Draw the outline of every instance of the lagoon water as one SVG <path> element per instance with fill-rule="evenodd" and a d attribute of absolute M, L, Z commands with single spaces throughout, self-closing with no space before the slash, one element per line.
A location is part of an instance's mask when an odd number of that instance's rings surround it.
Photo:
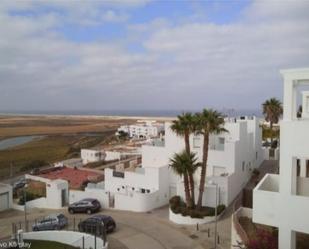
<path fill-rule="evenodd" d="M 17 137 L 5 139 L 0 141 L 0 150 L 4 150 L 10 148 L 20 145 L 30 142 L 35 139 L 42 137 L 40 136 L 19 136 L 21 137 Z"/>

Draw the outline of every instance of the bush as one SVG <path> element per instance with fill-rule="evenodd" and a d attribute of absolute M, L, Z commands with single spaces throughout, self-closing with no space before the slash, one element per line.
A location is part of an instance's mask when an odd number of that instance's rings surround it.
<path fill-rule="evenodd" d="M 191 210 L 190 217 L 192 218 L 196 218 L 200 219 L 204 218 L 204 215 L 202 211 L 198 210 Z"/>
<path fill-rule="evenodd" d="M 254 170 L 253 168 L 252 174 L 256 176 L 257 176 L 261 173 L 260 172 L 259 170 L 255 168 Z"/>
<path fill-rule="evenodd" d="M 214 216 L 215 214 L 215 208 L 209 207 L 202 207 L 202 209 L 201 210 L 193 209 L 189 209 L 183 201 L 182 201 L 180 196 L 173 196 L 169 201 L 171 211 L 176 214 L 180 214 L 183 216 L 189 216 L 192 218 L 197 218 L 201 219 L 207 216 Z M 222 204 L 217 206 L 217 213 L 218 215 L 222 213 L 225 209 L 226 208 L 225 205 Z"/>
<path fill-rule="evenodd" d="M 252 239 L 246 244 L 246 248 L 249 249 L 278 249 L 278 241 L 277 236 L 268 231 L 264 230 L 258 230 L 257 233 L 257 237 L 256 239 Z"/>
<path fill-rule="evenodd" d="M 180 209 L 179 209 L 181 205 L 180 206 L 181 200 L 180 196 L 173 196 L 169 201 L 171 210 L 175 213 L 176 213 L 175 209 L 176 210 L 177 209 L 177 213 L 181 212 L 180 211 Z"/>
<path fill-rule="evenodd" d="M 218 216 L 220 214 L 225 210 L 226 206 L 223 204 L 217 206 L 217 210 Z"/>
<path fill-rule="evenodd" d="M 31 193 L 26 191 L 26 200 L 27 202 L 35 199 L 43 197 L 40 195 Z M 20 205 L 24 205 L 25 203 L 24 196 L 23 192 L 19 199 L 18 204 Z"/>
<path fill-rule="evenodd" d="M 273 149 L 276 149 L 278 146 L 278 141 L 276 140 L 274 140 L 271 145 L 272 150 Z"/>
<path fill-rule="evenodd" d="M 46 161 L 42 160 L 36 160 L 32 161 L 28 163 L 24 166 L 20 168 L 20 170 L 21 172 L 34 169 L 39 168 L 43 166 L 48 165 L 48 163 Z"/>

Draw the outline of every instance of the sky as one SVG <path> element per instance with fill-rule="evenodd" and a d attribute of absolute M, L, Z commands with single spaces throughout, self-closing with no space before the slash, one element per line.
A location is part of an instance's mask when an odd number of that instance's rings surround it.
<path fill-rule="evenodd" d="M 218 0 L 214 1 L 182 0 L 131 0 L 97 1 L 61 0 L 28 1 L 0 0 L 0 111 L 69 110 L 197 110 L 207 108 L 259 109 L 264 100 L 271 97 L 282 99 L 282 91 L 283 85 L 279 69 L 309 67 L 309 0 Z"/>

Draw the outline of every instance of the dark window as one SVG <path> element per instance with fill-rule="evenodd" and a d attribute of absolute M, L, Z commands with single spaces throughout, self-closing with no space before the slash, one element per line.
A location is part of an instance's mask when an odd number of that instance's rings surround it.
<path fill-rule="evenodd" d="M 113 171 L 113 177 L 125 178 L 124 177 L 124 172 Z"/>
<path fill-rule="evenodd" d="M 297 164 L 296 162 L 297 170 L 297 176 L 300 176 L 300 159 L 297 159 Z"/>

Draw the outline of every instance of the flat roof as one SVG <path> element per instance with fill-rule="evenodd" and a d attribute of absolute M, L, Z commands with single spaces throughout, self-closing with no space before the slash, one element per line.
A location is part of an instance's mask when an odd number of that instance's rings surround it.
<path fill-rule="evenodd" d="M 68 181 L 70 188 L 74 189 L 78 189 L 82 186 L 84 182 L 89 181 L 96 181 L 102 179 L 103 179 L 103 174 L 91 171 L 66 167 L 57 167 L 39 175 L 41 177 L 46 178 L 51 180 L 55 180 L 60 179 Z"/>

